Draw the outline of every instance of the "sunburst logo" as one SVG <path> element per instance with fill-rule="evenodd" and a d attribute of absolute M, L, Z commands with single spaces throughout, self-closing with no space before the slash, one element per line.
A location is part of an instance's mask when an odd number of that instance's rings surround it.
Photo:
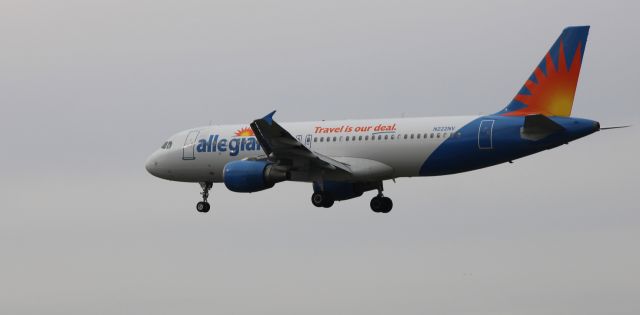
<path fill-rule="evenodd" d="M 242 137 L 249 137 L 254 136 L 254 134 L 253 130 L 248 127 L 243 127 L 245 128 L 242 128 L 237 131 L 236 130 L 235 136 Z"/>
<path fill-rule="evenodd" d="M 534 70 L 534 74 L 525 84 L 523 88 L 516 96 L 514 100 L 526 105 L 526 107 L 510 112 L 503 114 L 506 116 L 522 116 L 532 114 L 542 114 L 550 116 L 570 116 L 576 89 L 581 66 L 582 52 L 583 46 L 582 42 L 578 43 L 570 65 L 568 67 L 562 39 L 559 44 L 558 61 L 557 68 L 549 51 L 545 56 L 544 63 L 544 72 L 541 67 L 542 63 Z"/>

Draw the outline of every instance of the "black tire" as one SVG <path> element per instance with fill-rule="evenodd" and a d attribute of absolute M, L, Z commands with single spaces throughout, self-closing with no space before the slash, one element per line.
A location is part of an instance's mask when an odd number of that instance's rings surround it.
<path fill-rule="evenodd" d="M 205 213 L 209 211 L 210 209 L 210 204 L 207 202 L 198 202 L 196 206 L 197 211 L 203 213 Z"/>
<path fill-rule="evenodd" d="M 316 192 L 317 193 L 313 193 L 311 199 L 313 205 L 317 207 L 322 207 L 325 201 L 325 197 L 324 194 Z"/>
<path fill-rule="evenodd" d="M 373 198 L 372 198 L 370 202 L 370 206 L 373 211 L 377 213 L 382 211 L 384 208 L 385 204 L 383 200 L 383 198 L 377 196 Z"/>
<path fill-rule="evenodd" d="M 393 206 L 393 203 L 391 199 L 387 197 L 383 197 L 382 200 L 384 206 L 383 207 L 382 213 L 388 213 L 392 210 Z"/>
<path fill-rule="evenodd" d="M 325 194 L 325 198 L 322 206 L 325 208 L 330 208 L 334 203 L 334 199 L 326 195 Z"/>
<path fill-rule="evenodd" d="M 325 193 L 317 192 L 312 194 L 311 200 L 313 205 L 317 207 L 322 207 L 327 208 L 331 207 L 334 203 L 334 199 L 329 195 Z"/>

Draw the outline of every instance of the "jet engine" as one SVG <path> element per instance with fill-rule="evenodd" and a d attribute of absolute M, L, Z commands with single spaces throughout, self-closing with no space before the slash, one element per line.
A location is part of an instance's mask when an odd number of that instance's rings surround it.
<path fill-rule="evenodd" d="M 226 164 L 223 170 L 223 179 L 226 187 L 230 190 L 236 192 L 255 192 L 267 189 L 273 187 L 276 183 L 290 179 L 290 175 L 288 171 L 277 166 L 270 162 L 264 161 L 238 160 L 230 162 Z"/>

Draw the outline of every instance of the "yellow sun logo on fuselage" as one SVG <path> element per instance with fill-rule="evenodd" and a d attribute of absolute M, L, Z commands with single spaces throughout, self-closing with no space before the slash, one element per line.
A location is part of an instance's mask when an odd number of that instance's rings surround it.
<path fill-rule="evenodd" d="M 253 130 L 248 127 L 243 127 L 245 128 L 242 128 L 237 131 L 236 130 L 235 136 L 240 137 L 249 137 L 254 136 L 254 134 Z"/>

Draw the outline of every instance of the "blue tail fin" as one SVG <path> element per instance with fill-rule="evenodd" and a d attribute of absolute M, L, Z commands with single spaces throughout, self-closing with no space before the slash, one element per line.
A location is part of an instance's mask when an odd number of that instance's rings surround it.
<path fill-rule="evenodd" d="M 589 26 L 567 27 L 555 42 L 512 101 L 498 114 L 506 116 L 523 116 L 535 114 L 542 114 L 548 116 L 570 116 L 581 67 L 589 30 Z"/>

